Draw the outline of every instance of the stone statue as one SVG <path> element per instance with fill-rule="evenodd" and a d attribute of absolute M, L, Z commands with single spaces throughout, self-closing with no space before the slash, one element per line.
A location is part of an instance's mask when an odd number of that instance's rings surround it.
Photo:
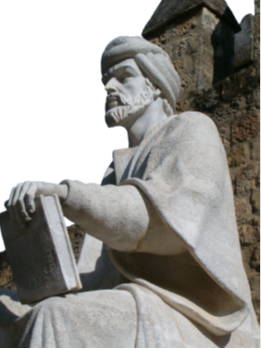
<path fill-rule="evenodd" d="M 243 268 L 236 224 L 232 190 L 225 152 L 217 130 L 211 119 L 199 112 L 186 112 L 179 115 L 173 114 L 180 89 L 180 79 L 167 54 L 160 48 L 139 37 L 119 37 L 109 43 L 102 56 L 102 67 L 103 83 L 108 94 L 106 102 L 106 121 L 109 127 L 122 126 L 128 130 L 129 148 L 113 151 L 113 161 L 106 172 L 101 185 L 89 184 L 67 180 L 58 185 L 41 182 L 27 182 L 19 185 L 12 190 L 7 206 L 10 215 L 22 225 L 34 217 L 34 196 L 55 194 L 59 196 L 64 215 L 84 229 L 87 233 L 79 263 L 84 291 L 59 297 L 53 297 L 32 305 L 21 305 L 15 294 L 7 291 L 1 293 L 1 346 L 47 347 L 258 347 L 259 328 L 253 310 L 248 282 Z"/>

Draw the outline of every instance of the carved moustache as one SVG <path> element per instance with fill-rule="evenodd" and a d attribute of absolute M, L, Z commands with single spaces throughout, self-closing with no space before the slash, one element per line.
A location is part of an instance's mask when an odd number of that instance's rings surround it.
<path fill-rule="evenodd" d="M 123 94 L 119 93 L 112 93 L 108 95 L 106 99 L 106 104 L 105 109 L 106 107 L 106 112 L 116 107 L 129 105 L 130 103 Z"/>
<path fill-rule="evenodd" d="M 146 107 L 154 100 L 153 90 L 152 85 L 148 84 L 144 86 L 143 92 L 141 92 L 139 96 L 134 97 L 133 99 L 129 100 L 121 93 L 113 93 L 109 94 L 106 100 L 106 121 L 108 125 L 111 123 L 115 124 L 119 124 L 122 120 L 141 112 L 146 109 Z"/>

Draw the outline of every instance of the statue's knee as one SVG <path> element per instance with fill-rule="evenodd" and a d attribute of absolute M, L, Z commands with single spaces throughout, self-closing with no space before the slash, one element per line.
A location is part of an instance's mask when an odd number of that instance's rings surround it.
<path fill-rule="evenodd" d="M 56 312 L 60 309 L 64 307 L 63 304 L 64 298 L 60 297 L 52 297 L 42 301 L 35 305 L 34 310 L 34 312 L 41 313 L 51 313 Z"/>

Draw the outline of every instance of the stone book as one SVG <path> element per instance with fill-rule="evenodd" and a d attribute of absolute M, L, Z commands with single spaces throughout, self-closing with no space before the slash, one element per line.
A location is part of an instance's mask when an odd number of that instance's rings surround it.
<path fill-rule="evenodd" d="M 57 195 L 48 196 L 46 197 L 40 195 L 35 198 L 36 209 L 31 221 L 27 222 L 25 227 L 21 228 L 14 220 L 10 219 L 8 211 L 1 213 L 0 218 L 1 229 L 7 253 L 13 273 L 14 278 L 21 303 L 26 304 L 32 303 L 43 299 L 49 297 L 81 289 L 82 287 L 69 238 L 61 209 L 59 200 Z"/>

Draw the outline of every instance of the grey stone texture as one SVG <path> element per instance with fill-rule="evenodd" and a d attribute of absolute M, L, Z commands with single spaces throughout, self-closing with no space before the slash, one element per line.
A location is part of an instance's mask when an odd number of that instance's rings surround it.
<path fill-rule="evenodd" d="M 233 14 L 229 8 L 224 0 L 186 0 L 182 1 L 176 0 L 162 0 L 158 7 L 155 11 L 152 17 L 145 27 L 142 34 L 145 36 L 165 25 L 171 21 L 176 21 L 176 18 L 181 16 L 190 11 L 204 6 L 208 8 L 219 17 L 231 25 L 239 32 L 240 28 Z"/>
<path fill-rule="evenodd" d="M 235 68 L 239 68 L 243 66 L 252 62 L 254 58 L 254 49 L 253 45 L 254 37 L 254 17 L 250 14 L 245 16 L 242 20 L 240 24 L 242 30 L 238 33 L 235 36 Z"/>
<path fill-rule="evenodd" d="M 82 287 L 70 243 L 63 217 L 61 206 L 57 195 L 45 196 L 41 195 L 35 198 L 36 211 L 32 219 L 22 228 L 12 219 L 7 211 L 2 213 L 0 217 L 1 228 L 3 236 L 18 292 L 21 303 L 26 304 L 32 303 L 42 299 L 74 290 L 78 290 Z"/>
<path fill-rule="evenodd" d="M 189 99 L 178 105 L 178 110 L 184 110 L 188 109 L 201 110 L 212 118 L 215 122 L 218 128 L 227 153 L 228 161 L 235 198 L 235 203 L 238 227 L 245 269 L 247 273 L 252 293 L 252 297 L 258 319 L 260 318 L 260 300 L 259 296 L 260 268 L 259 246 L 260 242 L 260 190 L 259 173 L 260 163 L 259 156 L 260 150 L 259 117 L 259 68 L 256 60 L 253 65 L 241 70 L 223 81 L 210 88 L 197 93 Z"/>
<path fill-rule="evenodd" d="M 256 13 L 253 22 L 250 14 L 241 21 L 242 30 L 233 37 L 231 29 L 227 22 L 222 22 L 210 7 L 197 8 L 177 17 L 172 21 L 166 21 L 164 26 L 154 27 L 154 31 L 149 33 L 147 24 L 143 33 L 147 39 L 163 48 L 170 55 L 173 64 L 179 73 L 182 81 L 181 86 L 181 94 L 177 104 L 176 114 L 192 109 L 202 112 L 210 116 L 217 126 L 222 140 L 226 150 L 234 193 L 238 228 L 244 263 L 251 289 L 253 302 L 258 319 L 260 319 L 260 209 L 260 175 L 259 171 L 260 161 L 260 89 L 259 85 L 260 53 L 260 0 L 255 0 Z M 222 26 L 220 41 L 225 43 L 225 50 L 233 50 L 234 44 L 240 57 L 232 57 L 236 66 L 232 67 L 228 64 L 225 76 L 219 75 L 220 69 L 215 68 L 215 57 L 218 53 L 213 46 L 213 37 L 218 34 L 218 28 Z M 166 6 L 172 6 L 173 2 L 162 1 L 158 8 Z M 235 74 L 233 68 L 238 68 Z M 217 73 L 215 78 L 215 69 Z"/>
<path fill-rule="evenodd" d="M 4 251 L 0 253 L 0 289 L 8 290 L 12 291 L 16 291 L 16 287 L 14 282 L 13 280 L 13 276 L 9 261 L 6 251 Z"/>
<path fill-rule="evenodd" d="M 247 15 L 239 25 L 230 10 L 225 1 L 215 1 L 211 0 L 207 1 L 188 0 L 183 2 L 177 1 L 167 1 L 163 0 L 158 7 L 150 20 L 143 30 L 143 36 L 147 39 L 163 48 L 169 55 L 182 80 L 181 91 L 179 101 L 186 99 L 197 90 L 205 89 L 233 74 L 237 70 L 253 62 L 253 49 L 254 21 L 252 15 Z"/>
<path fill-rule="evenodd" d="M 82 248 L 83 242 L 85 236 L 85 232 L 82 230 L 80 226 L 76 225 L 72 225 L 69 227 L 67 227 L 68 233 L 71 243 L 74 255 L 77 264 L 80 254 Z"/>
<path fill-rule="evenodd" d="M 6 251 L 0 253 L 0 289 L 10 290 L 12 291 L 16 291 L 16 286 L 13 280 L 13 276 L 8 257 Z M 73 250 L 75 261 L 78 262 L 78 261 L 83 243 L 85 232 L 77 225 L 71 225 L 71 226 L 67 228 L 69 237 L 71 242 L 71 245 Z"/>
<path fill-rule="evenodd" d="M 215 83 L 222 80 L 234 72 L 234 51 L 235 29 L 231 24 L 221 19 L 214 13 L 210 11 L 206 6 L 201 7 L 197 7 L 168 23 L 164 27 L 160 27 L 159 30 L 144 35 L 145 38 L 158 45 L 168 53 L 172 61 L 182 80 L 179 100 L 185 100 L 196 91 L 212 86 Z"/>

